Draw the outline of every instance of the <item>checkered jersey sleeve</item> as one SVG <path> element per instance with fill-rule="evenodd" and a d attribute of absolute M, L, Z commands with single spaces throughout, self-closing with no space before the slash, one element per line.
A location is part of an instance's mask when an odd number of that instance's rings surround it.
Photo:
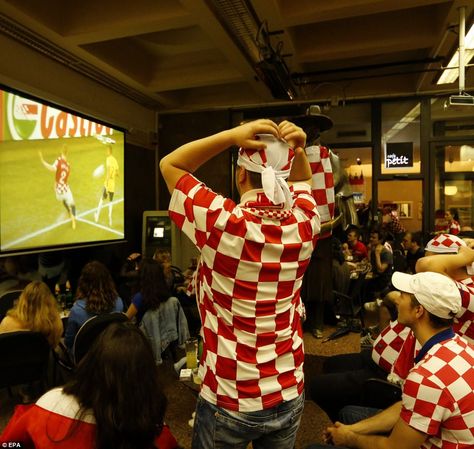
<path fill-rule="evenodd" d="M 231 200 L 217 194 L 207 187 L 200 181 L 190 174 L 186 174 L 177 183 L 171 197 L 169 208 L 169 216 L 173 221 L 190 239 L 201 250 L 209 238 L 210 233 L 217 221 L 230 214 L 235 207 L 235 203 Z"/>
<path fill-rule="evenodd" d="M 301 212 L 308 218 L 312 219 L 315 221 L 318 228 L 317 232 L 319 232 L 321 221 L 322 221 L 320 216 L 319 209 L 315 200 L 312 195 L 311 188 L 308 183 L 293 183 L 290 188 L 294 202 L 293 206 L 294 210 Z"/>
<path fill-rule="evenodd" d="M 428 435 L 440 435 L 442 423 L 447 420 L 453 412 L 454 401 L 449 392 L 424 370 L 419 370 L 415 369 L 411 371 L 403 385 L 401 418 L 411 427 Z"/>
<path fill-rule="evenodd" d="M 382 331 L 377 337 L 373 345 L 372 352 L 372 360 L 381 368 L 389 374 L 393 365 L 397 359 L 404 343 L 410 330 L 409 328 L 395 320 L 390 322 L 388 326 L 382 330 Z"/>
<path fill-rule="evenodd" d="M 312 193 L 316 201 L 321 220 L 321 224 L 327 222 L 334 218 L 335 204 L 334 178 L 330 158 L 329 150 L 323 146 L 311 146 L 306 148 L 306 153 L 311 167 L 312 175 Z"/>
<path fill-rule="evenodd" d="M 461 294 L 461 309 L 455 317 L 453 328 L 456 333 L 466 338 L 472 343 L 474 343 L 474 283 L 473 279 L 469 277 L 462 281 L 455 281 Z"/>

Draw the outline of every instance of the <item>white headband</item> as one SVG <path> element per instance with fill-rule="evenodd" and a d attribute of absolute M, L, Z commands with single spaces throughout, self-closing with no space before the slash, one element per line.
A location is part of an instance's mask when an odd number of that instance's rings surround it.
<path fill-rule="evenodd" d="M 293 201 L 289 187 L 286 181 L 290 173 L 292 160 L 294 153 L 287 143 L 269 134 L 261 134 L 257 137 L 268 145 L 265 150 L 240 149 L 237 164 L 249 171 L 253 172 L 260 173 L 262 178 L 262 187 L 267 198 L 275 204 L 284 204 L 284 209 L 291 209 Z"/>

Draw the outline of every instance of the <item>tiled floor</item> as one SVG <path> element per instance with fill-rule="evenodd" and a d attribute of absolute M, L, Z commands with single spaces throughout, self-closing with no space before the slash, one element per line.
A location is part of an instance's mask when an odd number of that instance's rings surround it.
<path fill-rule="evenodd" d="M 163 381 L 169 402 L 166 420 L 181 446 L 185 448 L 190 448 L 191 442 L 191 429 L 187 423 L 194 409 L 196 395 L 187 387 L 178 381 L 170 369 L 163 368 Z M 352 333 L 335 340 L 324 343 L 320 340 L 317 340 L 308 333 L 305 333 L 304 338 L 307 357 L 305 368 L 307 377 L 318 371 L 325 356 L 342 353 L 354 352 L 359 351 L 359 335 Z M 297 439 L 296 449 L 304 449 L 309 443 L 321 441 L 321 433 L 329 423 L 327 416 L 322 412 L 320 408 L 311 401 L 307 400 Z M 13 403 L 8 397 L 6 390 L 2 389 L 0 393 L 0 430 L 2 430 L 8 421 L 13 411 Z M 329 327 L 324 331 L 324 336 L 329 335 L 334 329 Z"/>

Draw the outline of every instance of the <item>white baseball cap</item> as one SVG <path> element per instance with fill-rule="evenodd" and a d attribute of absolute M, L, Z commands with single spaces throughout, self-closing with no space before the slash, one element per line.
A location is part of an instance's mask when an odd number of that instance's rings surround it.
<path fill-rule="evenodd" d="M 433 272 L 423 272 L 412 275 L 401 272 L 394 272 L 392 276 L 392 283 L 394 287 L 401 291 L 413 294 L 420 304 L 428 311 L 434 315 L 446 319 L 452 318 L 461 311 L 461 294 L 455 282 L 450 278 L 442 274 Z"/>

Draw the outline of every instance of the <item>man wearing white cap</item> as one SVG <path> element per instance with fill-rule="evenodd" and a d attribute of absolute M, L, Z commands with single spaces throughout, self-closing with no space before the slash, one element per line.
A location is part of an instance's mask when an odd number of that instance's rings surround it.
<path fill-rule="evenodd" d="M 196 409 L 192 448 L 201 449 L 246 447 L 252 440 L 254 449 L 292 449 L 304 404 L 303 350 L 300 291 L 303 276 L 320 230 L 320 221 L 315 201 L 311 194 L 311 169 L 304 152 L 306 136 L 302 129 L 287 121 L 277 124 L 269 120 L 258 120 L 184 145 L 160 160 L 160 168 L 172 196 L 169 209 L 170 217 L 202 252 L 196 278 L 196 293 L 202 324 L 203 351 L 199 369 L 202 385 Z M 240 204 L 213 192 L 191 174 L 207 161 L 232 145 L 240 146 L 236 182 L 241 198 Z"/>
<path fill-rule="evenodd" d="M 474 347 L 451 330 L 452 319 L 461 309 L 461 297 L 455 282 L 448 277 L 439 273 L 425 272 L 413 275 L 397 272 L 392 276 L 392 283 L 401 293 L 397 303 L 399 321 L 411 328 L 422 347 L 415 360 L 415 365 L 410 371 L 402 387 L 402 401 L 381 412 L 361 421 L 346 425 L 338 423 L 327 429 L 325 440 L 335 445 L 350 448 L 369 449 L 386 448 L 391 449 L 472 448 L 474 440 Z M 325 446 L 313 445 L 309 449 L 316 449 Z"/>

